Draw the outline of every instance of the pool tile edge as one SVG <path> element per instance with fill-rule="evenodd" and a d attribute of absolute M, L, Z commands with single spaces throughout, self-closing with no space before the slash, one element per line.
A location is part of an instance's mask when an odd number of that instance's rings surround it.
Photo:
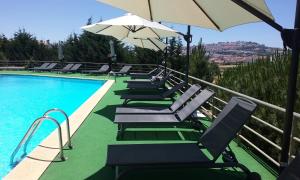
<path fill-rule="evenodd" d="M 37 179 L 41 176 L 51 163 L 58 154 L 59 153 L 58 144 L 58 130 L 55 130 L 39 145 L 26 157 L 11 171 L 3 178 L 6 179 L 12 180 L 19 179 Z M 92 110 L 102 98 L 114 83 L 114 80 L 107 80 L 104 85 L 100 88 L 87 100 L 69 117 L 70 123 L 70 130 L 71 136 L 74 134 Z M 65 145 L 67 142 L 66 126 L 66 122 L 61 123 L 63 143 Z M 46 148 L 50 146 L 52 148 Z"/>

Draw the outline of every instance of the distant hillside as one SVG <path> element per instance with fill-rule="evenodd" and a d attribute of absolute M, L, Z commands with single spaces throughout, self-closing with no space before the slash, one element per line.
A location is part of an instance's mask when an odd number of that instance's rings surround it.
<path fill-rule="evenodd" d="M 217 63 L 218 64 L 233 64 L 237 63 L 250 62 L 262 56 L 267 56 L 272 54 L 277 50 L 282 51 L 282 49 L 278 48 L 267 47 L 267 46 L 253 42 L 239 41 L 235 42 L 221 42 L 210 44 L 204 44 L 205 47 L 210 56 L 210 60 Z"/>

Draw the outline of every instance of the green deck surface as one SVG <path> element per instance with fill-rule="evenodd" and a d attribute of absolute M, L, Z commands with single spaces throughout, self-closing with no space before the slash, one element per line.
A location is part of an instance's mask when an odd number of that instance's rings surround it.
<path fill-rule="evenodd" d="M 116 107 L 121 106 L 123 101 L 120 99 L 119 94 L 127 92 L 123 80 L 127 78 L 118 78 L 116 82 L 103 98 L 96 106 L 72 138 L 73 149 L 64 151 L 67 160 L 61 163 L 57 157 L 57 162 L 52 162 L 41 178 L 42 180 L 59 179 L 95 179 L 114 180 L 114 172 L 110 167 L 105 167 L 107 148 L 107 144 L 118 144 L 123 143 L 127 144 L 138 143 L 171 143 L 178 142 L 182 143 L 189 142 L 195 142 L 201 133 L 192 129 L 185 125 L 178 127 L 172 127 L 168 126 L 161 128 L 131 128 L 126 131 L 123 140 L 116 141 L 117 127 L 113 122 Z M 175 180 L 190 179 L 211 179 L 238 180 L 245 179 L 245 174 L 238 169 L 200 169 L 195 168 L 193 169 L 173 169 L 139 170 L 133 173 L 129 173 L 121 179 L 127 180 L 170 179 Z M 231 147 L 235 153 L 240 163 L 244 164 L 252 171 L 257 172 L 261 175 L 263 180 L 271 180 L 276 179 L 269 169 L 260 163 L 242 148 L 238 146 L 235 142 L 231 142 Z M 172 103 L 169 101 L 161 101 L 159 102 L 132 102 L 127 106 L 141 105 L 145 105 L 153 103 L 166 105 Z M 89 76 L 77 74 L 68 74 L 65 76 L 84 77 L 95 77 Z M 21 71 L 12 73 L 28 74 L 28 72 Z M 97 78 L 107 79 L 107 76 L 101 77 L 98 76 Z M 11 73 L 7 71 L 0 71 L 0 73 Z M 45 74 L 57 75 L 52 73 L 42 73 Z"/>

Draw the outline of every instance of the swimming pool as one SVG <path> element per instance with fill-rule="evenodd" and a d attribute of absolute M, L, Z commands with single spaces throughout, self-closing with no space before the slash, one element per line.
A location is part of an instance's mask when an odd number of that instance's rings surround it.
<path fill-rule="evenodd" d="M 18 144 L 34 120 L 43 115 L 44 112 L 52 108 L 59 108 L 64 110 L 69 116 L 98 89 L 105 83 L 105 81 L 95 80 L 86 80 L 66 78 L 32 76 L 12 75 L 0 75 L 0 153 L 0 179 L 4 176 L 11 170 L 10 161 L 10 156 L 14 149 Z M 46 137 L 57 127 L 50 122 L 45 121 L 31 140 L 26 153 L 29 153 Z M 60 122 L 64 121 L 63 116 L 53 113 L 54 117 L 58 119 Z M 22 154 L 22 149 L 20 152 L 15 159 L 19 159 Z"/>

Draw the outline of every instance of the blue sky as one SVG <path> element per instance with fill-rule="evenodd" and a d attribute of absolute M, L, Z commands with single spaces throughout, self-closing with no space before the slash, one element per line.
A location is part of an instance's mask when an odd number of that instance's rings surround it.
<path fill-rule="evenodd" d="M 88 18 L 92 16 L 94 21 L 102 19 L 104 20 L 123 15 L 125 12 L 121 10 L 96 2 L 96 0 L 0 0 L 0 32 L 10 38 L 19 28 L 24 28 L 28 31 L 33 34 L 39 39 L 45 40 L 49 39 L 53 42 L 66 39 L 70 33 L 81 33 L 80 27 L 86 23 Z M 226 30 L 222 33 L 215 31 L 192 27 L 193 41 L 194 44 L 198 42 L 202 37 L 204 43 L 208 43 L 224 41 L 236 41 L 240 40 L 247 41 L 252 41 L 265 44 L 274 47 L 282 47 L 282 42 L 279 33 L 264 23 L 255 23 L 253 24 L 243 25 Z M 291 28 L 293 27 L 296 0 L 266 0 L 266 1 L 276 20 L 280 24 L 284 27 Z M 170 24 L 166 24 L 173 28 L 184 33 L 186 32 L 186 26 Z"/>

